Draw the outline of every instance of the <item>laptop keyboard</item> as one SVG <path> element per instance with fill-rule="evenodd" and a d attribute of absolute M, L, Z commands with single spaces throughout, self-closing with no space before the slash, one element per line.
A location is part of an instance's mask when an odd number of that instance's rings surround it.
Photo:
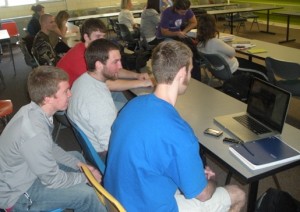
<path fill-rule="evenodd" d="M 232 117 L 236 120 L 241 124 L 250 130 L 257 135 L 266 133 L 271 132 L 271 131 L 250 117 L 246 115 L 241 115 L 243 116 Z"/>

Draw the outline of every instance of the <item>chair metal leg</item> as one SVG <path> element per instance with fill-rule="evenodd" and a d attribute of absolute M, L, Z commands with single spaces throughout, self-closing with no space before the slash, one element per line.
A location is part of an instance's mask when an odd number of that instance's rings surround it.
<path fill-rule="evenodd" d="M 0 79 L 4 89 L 6 88 L 6 86 L 4 78 L 2 71 L 1 69 L 0 71 Z"/>

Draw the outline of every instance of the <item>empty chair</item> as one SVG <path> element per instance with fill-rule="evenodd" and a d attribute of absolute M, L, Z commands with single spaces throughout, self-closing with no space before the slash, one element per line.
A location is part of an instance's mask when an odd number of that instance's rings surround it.
<path fill-rule="evenodd" d="M 256 24 L 259 31 L 259 25 L 257 20 L 259 17 L 259 16 L 252 12 L 243 12 L 241 13 L 240 13 L 242 17 L 246 18 L 247 19 L 253 19 L 251 25 L 250 30 L 252 30 L 253 24 Z M 246 4 L 242 4 L 241 3 L 240 8 L 247 8 L 251 7 L 251 5 L 247 3 Z"/>
<path fill-rule="evenodd" d="M 10 37 L 11 38 L 16 38 L 18 43 L 19 39 L 19 33 L 18 28 L 16 22 L 12 21 L 8 21 L 10 22 L 5 22 L 1 23 L 1 27 L 2 29 L 6 29 L 7 30 Z"/>
<path fill-rule="evenodd" d="M 0 118 L 4 126 L 8 123 L 10 117 L 8 117 L 12 114 L 13 110 L 13 105 L 11 101 L 12 100 L 0 100 Z"/>
<path fill-rule="evenodd" d="M 117 24 L 118 20 L 115 18 L 109 18 L 109 24 L 111 25 L 112 29 L 116 35 L 118 40 L 122 39 L 121 38 L 121 35 L 119 27 Z M 111 34 L 110 32 L 109 35 Z"/>
<path fill-rule="evenodd" d="M 284 89 L 292 93 L 293 96 L 300 96 L 300 64 L 298 63 L 291 62 L 278 60 L 270 57 L 267 57 L 265 60 L 269 81 L 275 85 Z"/>
<path fill-rule="evenodd" d="M 125 24 L 116 23 L 118 27 L 120 30 L 121 39 L 125 42 L 125 46 L 129 49 L 133 51 L 137 50 L 141 47 L 140 46 L 139 38 L 134 38 L 132 34 L 129 30 Z"/>
<path fill-rule="evenodd" d="M 224 25 L 224 28 L 223 30 L 224 32 L 226 28 L 232 29 L 230 28 L 234 27 L 234 23 L 237 23 L 236 30 L 238 33 L 239 31 L 239 30 L 242 26 L 243 28 L 245 27 L 245 23 L 247 20 L 248 19 L 244 17 L 239 13 L 235 13 L 233 14 L 232 15 L 232 21 L 231 18 L 231 14 L 227 14 L 225 15 L 225 19 L 227 22 L 228 23 Z M 233 9 L 238 8 L 235 6 L 229 6 L 225 7 L 225 9 Z"/>
<path fill-rule="evenodd" d="M 122 205 L 98 182 L 97 181 L 92 174 L 88 167 L 84 165 L 82 165 L 81 168 L 86 177 L 91 185 L 94 189 L 98 196 L 101 202 L 106 208 L 108 212 L 124 212 L 126 211 Z"/>
<path fill-rule="evenodd" d="M 82 149 L 84 155 L 87 160 L 94 166 L 103 174 L 104 174 L 105 170 L 105 165 L 104 163 L 92 145 L 88 138 L 82 130 L 70 119 L 69 119 L 67 115 L 66 116 L 70 123 L 76 138 Z"/>

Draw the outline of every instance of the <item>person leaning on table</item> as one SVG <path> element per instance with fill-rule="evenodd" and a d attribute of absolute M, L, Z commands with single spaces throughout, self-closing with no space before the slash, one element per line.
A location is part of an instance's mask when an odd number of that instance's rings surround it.
<path fill-rule="evenodd" d="M 152 59 L 152 69 L 157 85 L 153 94 L 139 96 L 129 102 L 118 115 L 112 127 L 104 184 L 105 188 L 120 201 L 127 211 L 215 211 L 240 211 L 245 203 L 245 193 L 235 185 L 227 185 L 223 187 L 216 187 L 215 174 L 207 165 L 204 169 L 199 153 L 199 142 L 191 127 L 180 115 L 174 107 L 178 96 L 185 93 L 191 78 L 192 60 L 192 52 L 184 43 L 176 41 L 164 41 L 153 50 Z"/>
<path fill-rule="evenodd" d="M 29 74 L 27 85 L 31 102 L 20 109 L 10 121 L 1 134 L 0 141 L 0 208 L 5 209 L 10 208 L 11 212 L 18 211 L 48 211 L 59 208 L 63 209 L 68 208 L 77 211 L 107 211 L 100 202 L 93 188 L 87 185 L 87 180 L 84 174 L 80 172 L 80 167 L 84 162 L 82 155 L 78 152 L 67 152 L 53 142 L 52 133 L 54 127 L 53 122 L 53 115 L 55 112 L 67 109 L 69 99 L 71 95 L 69 88 L 68 77 L 67 73 L 58 68 L 50 66 L 39 66 Z M 101 181 L 101 176 L 98 170 L 90 166 L 88 166 L 98 181 Z"/>

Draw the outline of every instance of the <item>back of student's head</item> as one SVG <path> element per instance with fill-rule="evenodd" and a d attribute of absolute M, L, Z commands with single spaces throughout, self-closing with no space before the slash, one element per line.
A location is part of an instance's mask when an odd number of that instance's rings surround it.
<path fill-rule="evenodd" d="M 39 21 L 41 26 L 42 26 L 47 23 L 48 19 L 54 17 L 50 14 L 43 14 L 42 16 L 41 14 Z"/>
<path fill-rule="evenodd" d="M 187 10 L 189 9 L 191 4 L 189 0 L 175 0 L 173 3 L 173 8 L 179 10 Z"/>
<path fill-rule="evenodd" d="M 146 9 L 153 9 L 157 11 L 159 14 L 160 10 L 160 1 L 159 0 L 153 1 L 155 0 L 148 0 L 146 5 Z"/>
<path fill-rule="evenodd" d="M 49 97 L 55 95 L 59 88 L 59 83 L 63 81 L 69 81 L 69 79 L 68 74 L 61 69 L 56 67 L 50 66 L 39 66 L 30 72 L 27 82 L 28 90 L 30 98 L 32 101 L 40 105 L 42 105 L 45 97 Z"/>
<path fill-rule="evenodd" d="M 65 10 L 61 10 L 63 11 L 59 11 L 55 18 L 55 21 L 59 29 L 61 29 L 63 23 L 68 20 L 70 16 L 68 12 Z"/>
<path fill-rule="evenodd" d="M 173 82 L 174 78 L 178 72 L 182 67 L 186 67 L 187 72 L 192 57 L 192 53 L 189 47 L 183 43 L 178 41 L 165 41 L 161 43 L 153 50 L 152 55 L 152 70 L 156 80 L 158 84 L 170 84 Z"/>
<path fill-rule="evenodd" d="M 123 9 L 127 9 L 129 3 L 131 3 L 131 0 L 121 0 L 120 8 Z"/>
<path fill-rule="evenodd" d="M 31 10 L 35 13 L 41 12 L 44 8 L 45 7 L 39 4 L 35 5 L 34 4 L 31 8 Z"/>
<path fill-rule="evenodd" d="M 114 43 L 113 42 L 106 39 L 97 39 L 90 43 L 86 50 L 85 54 L 85 58 L 88 70 L 89 71 L 93 72 L 95 69 L 95 63 L 98 61 L 102 63 L 102 64 L 106 64 L 106 62 L 109 58 L 109 52 L 112 50 L 119 50 L 119 46 Z"/>
<path fill-rule="evenodd" d="M 91 36 L 92 32 L 99 31 L 105 33 L 106 33 L 106 27 L 104 23 L 101 20 L 93 18 L 92 18 L 85 20 L 81 28 L 81 41 L 84 42 L 85 42 L 84 38 L 84 34 L 87 34 L 90 38 L 90 34 Z"/>
<path fill-rule="evenodd" d="M 218 30 L 217 29 L 215 18 L 212 15 L 208 14 L 201 14 L 198 19 L 197 36 L 198 40 L 205 45 L 208 40 L 215 37 L 215 36 L 219 34 Z"/>

